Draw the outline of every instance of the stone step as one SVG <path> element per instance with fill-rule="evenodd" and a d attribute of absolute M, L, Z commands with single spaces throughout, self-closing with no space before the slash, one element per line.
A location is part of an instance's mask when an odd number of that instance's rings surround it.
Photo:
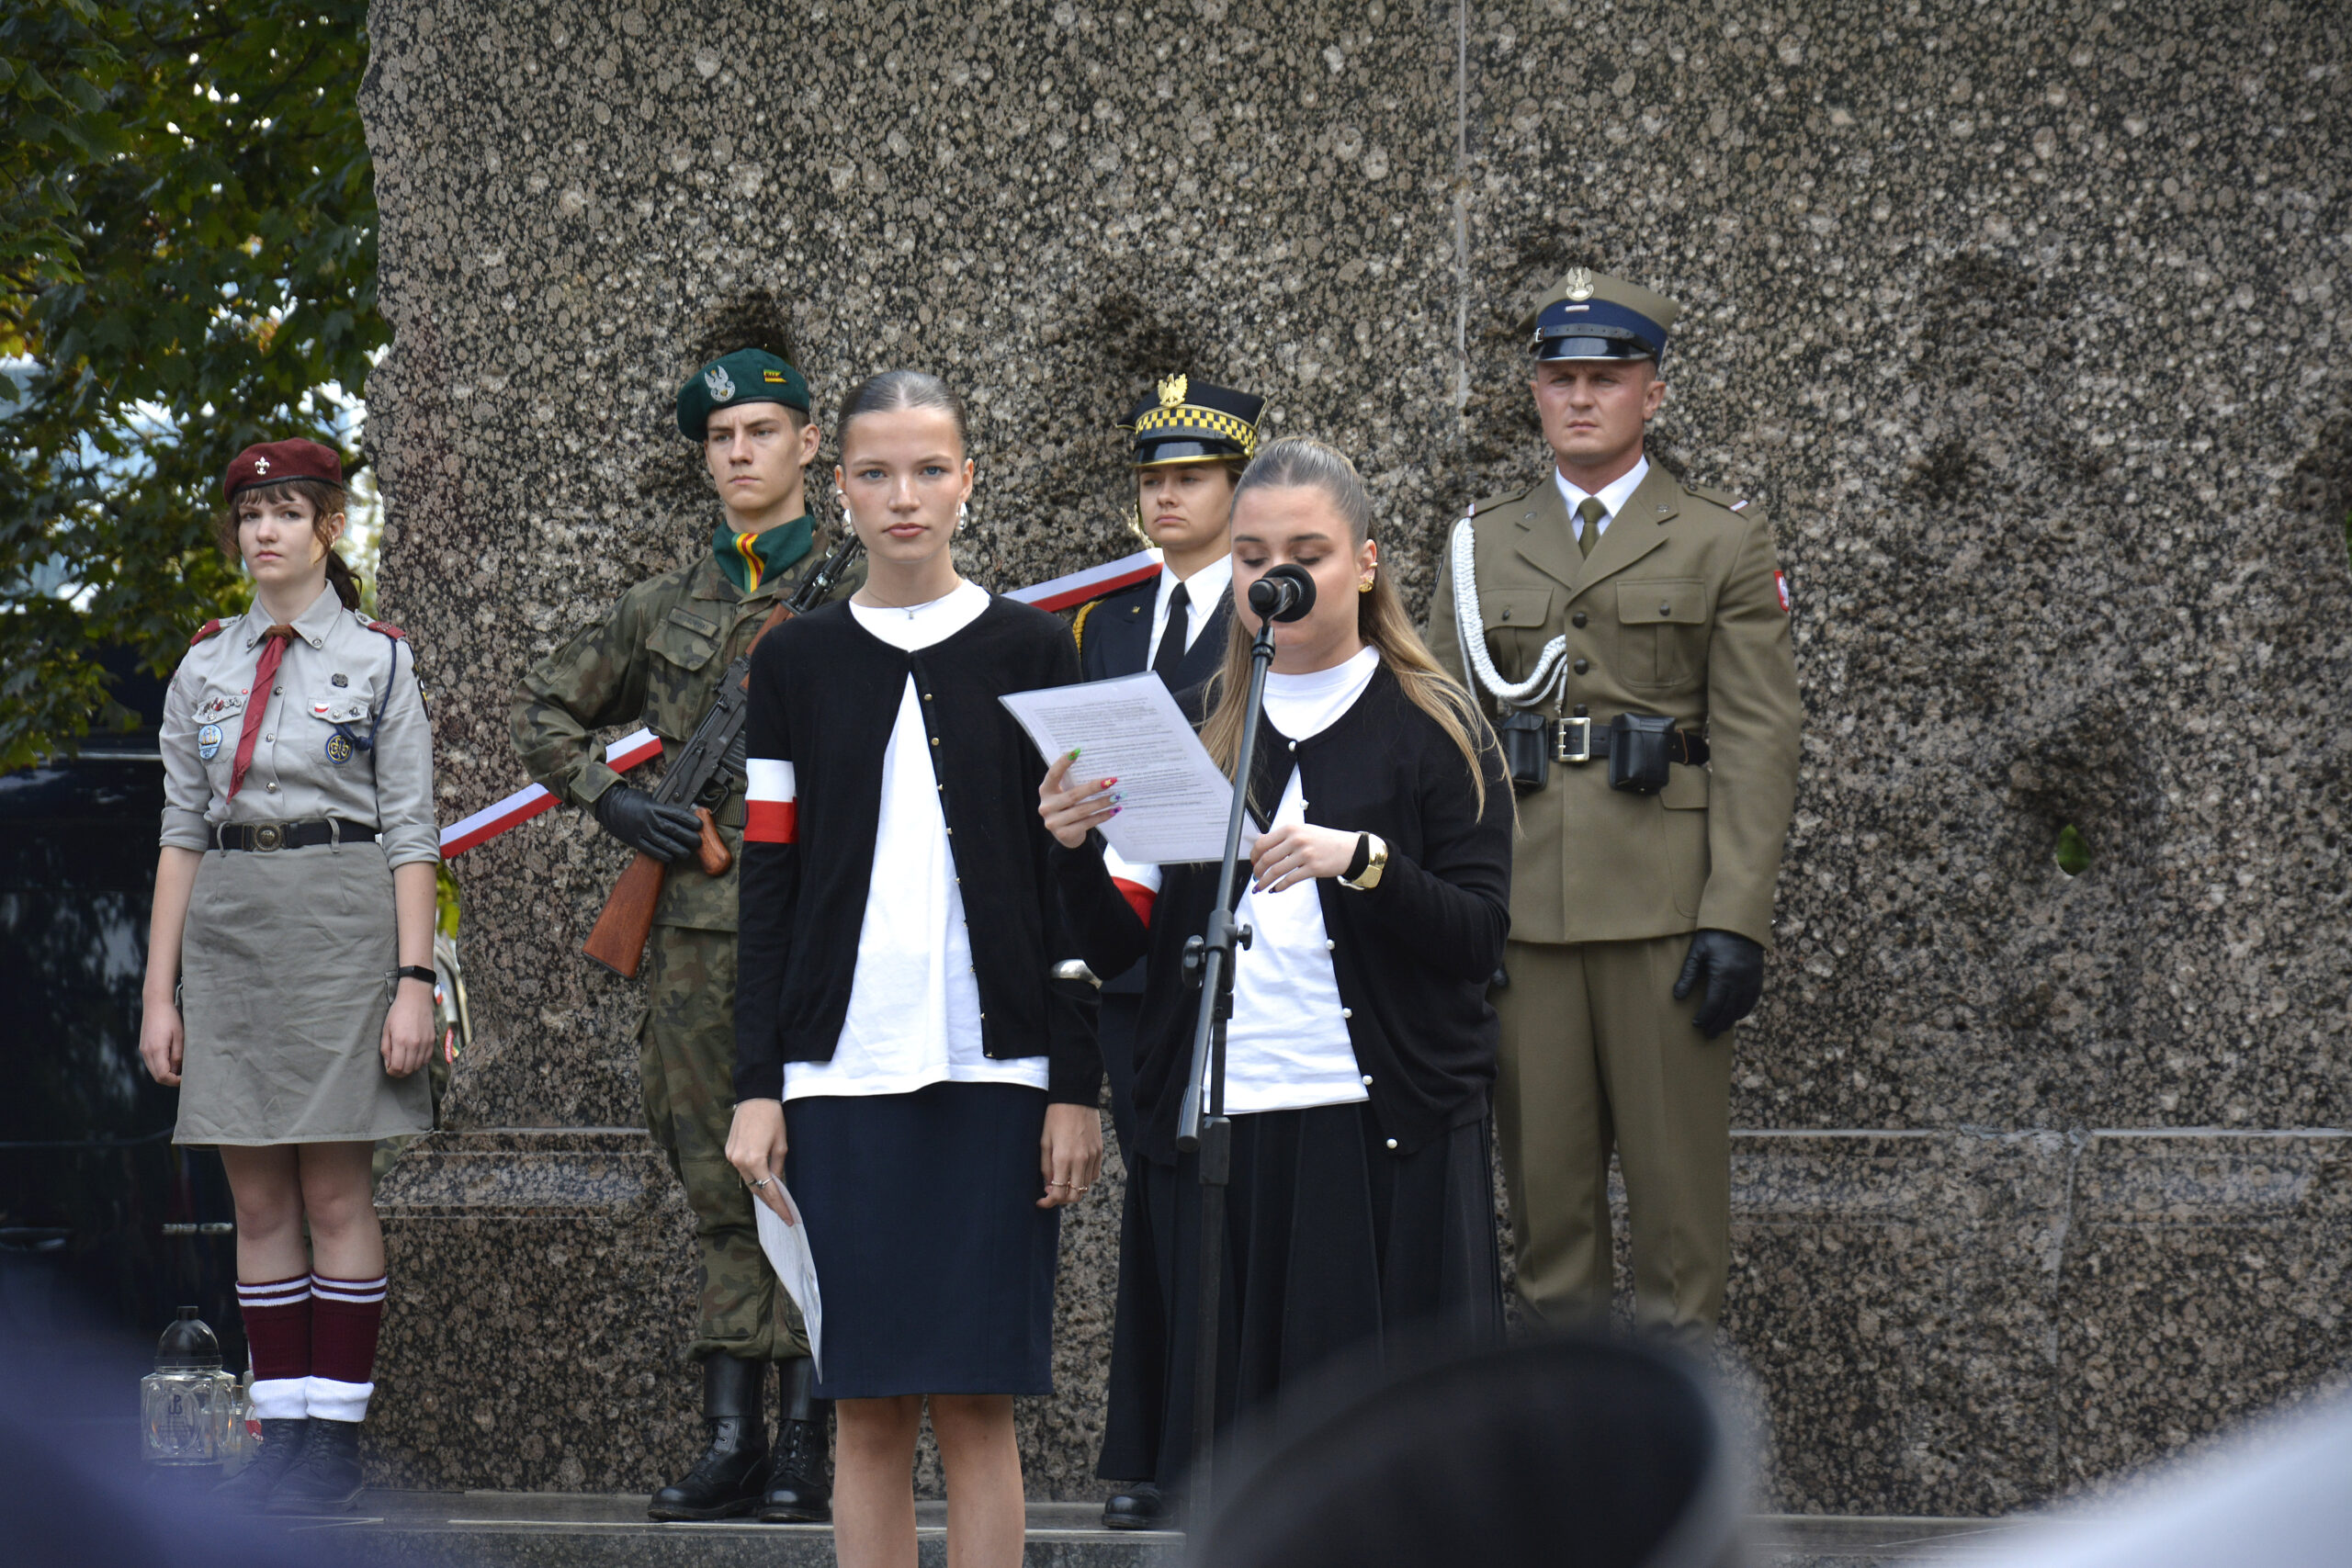
<path fill-rule="evenodd" d="M 356 1514 L 341 1518 L 288 1522 L 288 1530 L 339 1568 L 541 1568 L 557 1562 L 568 1568 L 829 1568 L 835 1561 L 830 1527 L 763 1525 L 745 1521 L 657 1524 L 646 1519 L 644 1495 L 490 1492 L 436 1493 L 370 1490 Z M 1751 1520 L 1754 1568 L 1874 1568 L 1988 1560 L 2018 1524 L 2007 1520 L 1764 1515 Z M 1099 1503 L 1033 1503 L 1028 1506 L 1027 1568 L 1177 1568 L 1183 1561 L 1183 1537 L 1176 1532 L 1124 1532 L 1101 1529 Z M 917 1507 L 920 1560 L 924 1568 L 944 1568 L 945 1506 L 927 1501 Z"/>

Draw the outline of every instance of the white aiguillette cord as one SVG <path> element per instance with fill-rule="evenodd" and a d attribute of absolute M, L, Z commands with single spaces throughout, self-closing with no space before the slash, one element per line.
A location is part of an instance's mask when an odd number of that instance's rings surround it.
<path fill-rule="evenodd" d="M 1453 528 L 1449 545 L 1458 637 L 1464 664 L 1485 689 L 1501 702 L 1523 709 L 1541 706 L 1547 698 L 1555 705 L 1565 698 L 1567 642 L 1564 632 L 1544 645 L 1528 679 L 1516 684 L 1504 680 L 1492 660 L 1483 633 L 1484 623 L 1475 577 L 1475 530 L 1471 514 L 1466 514 Z"/>

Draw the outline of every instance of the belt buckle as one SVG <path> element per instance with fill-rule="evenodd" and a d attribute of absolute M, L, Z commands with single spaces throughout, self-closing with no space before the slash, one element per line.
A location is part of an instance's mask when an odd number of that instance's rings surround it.
<path fill-rule="evenodd" d="M 267 852 L 276 851 L 282 847 L 284 840 L 284 830 L 278 824 L 262 824 L 252 829 L 252 846 L 255 851 Z"/>
<path fill-rule="evenodd" d="M 1565 764 L 1582 765 L 1591 761 L 1590 739 L 1592 721 L 1589 716 L 1560 718 L 1555 747 L 1555 760 Z M 1569 750 L 1569 726 L 1577 726 L 1577 735 L 1575 751 Z"/>

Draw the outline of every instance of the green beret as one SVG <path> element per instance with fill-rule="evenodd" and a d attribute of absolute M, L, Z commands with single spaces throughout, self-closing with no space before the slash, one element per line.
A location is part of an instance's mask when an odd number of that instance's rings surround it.
<path fill-rule="evenodd" d="M 719 357 L 690 378 L 677 394 L 675 409 L 678 428 L 684 436 L 699 442 L 706 437 L 708 418 L 714 411 L 743 403 L 775 402 L 807 412 L 811 409 L 808 384 L 799 371 L 782 357 L 759 348 L 743 348 Z"/>

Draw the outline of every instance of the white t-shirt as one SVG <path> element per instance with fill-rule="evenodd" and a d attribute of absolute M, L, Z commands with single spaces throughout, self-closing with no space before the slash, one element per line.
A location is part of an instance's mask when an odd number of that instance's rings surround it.
<path fill-rule="evenodd" d="M 1369 1098 L 1353 1052 L 1333 965 L 1316 880 L 1310 877 L 1277 893 L 1244 890 L 1236 919 L 1252 928 L 1252 943 L 1236 961 L 1234 1014 L 1228 1024 L 1225 1110 L 1236 1115 L 1362 1101 Z M 1268 674 L 1267 716 L 1283 738 L 1302 742 L 1325 729 L 1358 701 L 1378 666 L 1379 653 L 1369 646 L 1343 664 L 1307 675 Z M 1105 862 L 1115 880 L 1154 895 L 1161 884 L 1159 867 L 1130 865 L 1106 848 Z M 1295 764 L 1272 822 L 1276 827 L 1302 821 L 1307 805 Z"/>
<path fill-rule="evenodd" d="M 1645 455 L 1628 473 L 1606 485 L 1599 492 L 1588 492 L 1572 483 L 1555 468 L 1554 478 L 1568 511 L 1572 537 L 1580 536 L 1583 525 L 1577 510 L 1589 494 L 1598 497 L 1605 510 L 1598 525 L 1598 536 L 1603 538 L 1617 516 L 1646 476 L 1648 465 Z"/>
<path fill-rule="evenodd" d="M 910 674 L 884 759 L 875 861 L 860 934 L 854 980 L 842 1032 L 831 1061 L 786 1063 L 785 1097 L 899 1094 L 942 1081 L 1012 1083 L 1046 1089 L 1048 1065 L 1044 1057 L 991 1060 L 982 1053 L 979 999 L 967 926 L 917 688 Z M 879 639 L 910 652 L 940 642 L 971 624 L 989 605 L 988 592 L 967 581 L 944 598 L 909 609 L 849 606 L 861 626 Z"/>

